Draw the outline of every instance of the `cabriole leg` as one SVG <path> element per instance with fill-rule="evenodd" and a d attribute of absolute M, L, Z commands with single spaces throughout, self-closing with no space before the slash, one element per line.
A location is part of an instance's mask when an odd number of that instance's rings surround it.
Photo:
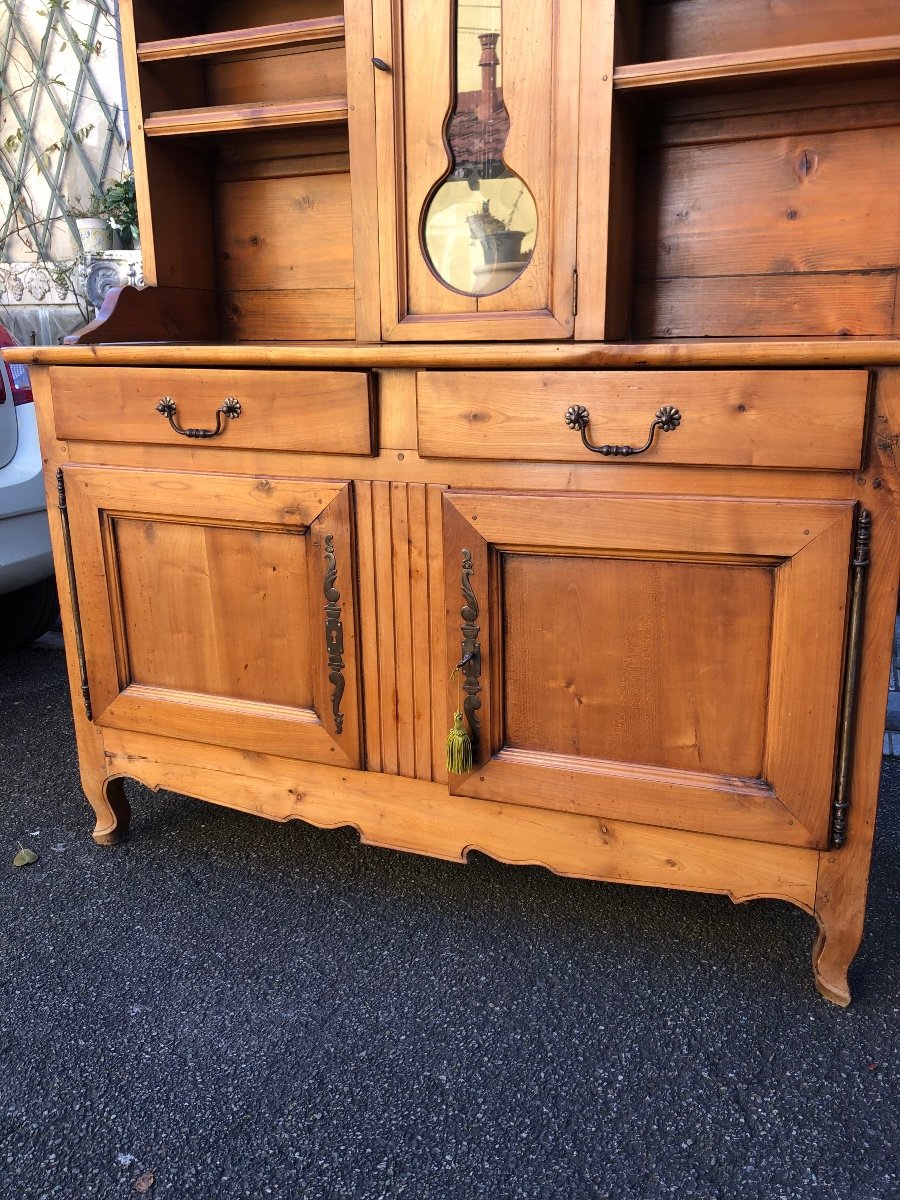
<path fill-rule="evenodd" d="M 848 970 L 860 944 L 862 932 L 862 919 L 846 919 L 839 911 L 829 908 L 817 913 L 819 930 L 813 946 L 812 963 L 817 989 L 822 996 L 833 1003 L 842 1007 L 848 1006 L 851 1000 L 848 978 Z"/>
<path fill-rule="evenodd" d="M 125 794 L 123 780 L 119 778 L 101 778 L 89 782 L 83 780 L 84 789 L 88 800 L 96 815 L 96 822 L 92 835 L 96 843 L 103 845 L 112 845 L 126 840 L 128 835 L 131 811 L 130 806 Z"/>

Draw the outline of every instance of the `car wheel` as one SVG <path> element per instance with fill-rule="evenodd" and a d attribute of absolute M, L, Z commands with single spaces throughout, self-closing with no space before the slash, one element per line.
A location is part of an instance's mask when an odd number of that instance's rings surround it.
<path fill-rule="evenodd" d="M 32 642 L 48 631 L 59 617 L 59 607 L 55 579 L 51 577 L 37 582 L 17 591 L 0 596 L 0 652 L 15 650 Z"/>

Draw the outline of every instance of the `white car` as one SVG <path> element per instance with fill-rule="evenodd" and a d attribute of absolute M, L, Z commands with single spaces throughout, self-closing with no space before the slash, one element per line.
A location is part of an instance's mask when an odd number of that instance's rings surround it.
<path fill-rule="evenodd" d="M 36 420 L 28 370 L 25 366 L 0 362 L 1 389 L 0 394 L 0 652 L 16 649 L 38 638 L 52 627 L 59 614 L 51 551 Z M 0 325 L 0 345 L 15 345 L 15 341 L 4 327 Z"/>

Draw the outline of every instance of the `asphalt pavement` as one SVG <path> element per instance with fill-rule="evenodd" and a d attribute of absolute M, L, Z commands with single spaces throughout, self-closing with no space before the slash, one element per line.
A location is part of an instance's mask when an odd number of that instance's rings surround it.
<path fill-rule="evenodd" d="M 321 832 L 294 822 L 286 827 L 132 784 L 135 818 L 131 842 L 103 849 L 90 842 L 91 816 L 80 792 L 61 650 L 52 641 L 0 661 L 0 1200 L 110 1200 L 141 1194 L 173 1200 L 475 1200 L 877 1200 L 900 1197 L 900 761 L 886 760 L 867 935 L 853 972 L 854 1004 L 843 1012 L 817 997 L 808 964 L 815 923 L 785 903 L 765 900 L 735 907 L 726 898 L 563 880 L 541 869 L 508 868 L 475 854 L 467 867 L 361 847 L 352 831 Z M 29 868 L 10 865 L 21 843 L 40 855 Z"/>

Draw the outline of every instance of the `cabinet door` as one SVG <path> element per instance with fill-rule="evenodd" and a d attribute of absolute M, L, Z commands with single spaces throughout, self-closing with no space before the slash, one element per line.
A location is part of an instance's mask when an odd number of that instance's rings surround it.
<path fill-rule="evenodd" d="M 96 724 L 344 766 L 360 766 L 358 679 L 353 580 L 354 546 L 348 484 L 271 478 L 205 475 L 68 466 L 63 473 L 94 720 Z"/>
<path fill-rule="evenodd" d="M 385 338 L 429 340 L 568 338 L 573 333 L 580 34 L 579 0 L 516 0 L 516 4 L 489 0 L 375 0 L 375 52 L 389 60 L 375 81 L 377 119 L 383 328 Z"/>
<path fill-rule="evenodd" d="M 852 503 L 608 495 L 521 495 L 459 492 L 445 495 L 445 570 L 450 670 L 469 657 L 447 695 L 451 713 L 460 701 L 474 740 L 474 770 L 451 778 L 451 790 L 463 795 L 744 838 L 823 848 L 828 842 L 845 631 L 853 508 Z"/>

